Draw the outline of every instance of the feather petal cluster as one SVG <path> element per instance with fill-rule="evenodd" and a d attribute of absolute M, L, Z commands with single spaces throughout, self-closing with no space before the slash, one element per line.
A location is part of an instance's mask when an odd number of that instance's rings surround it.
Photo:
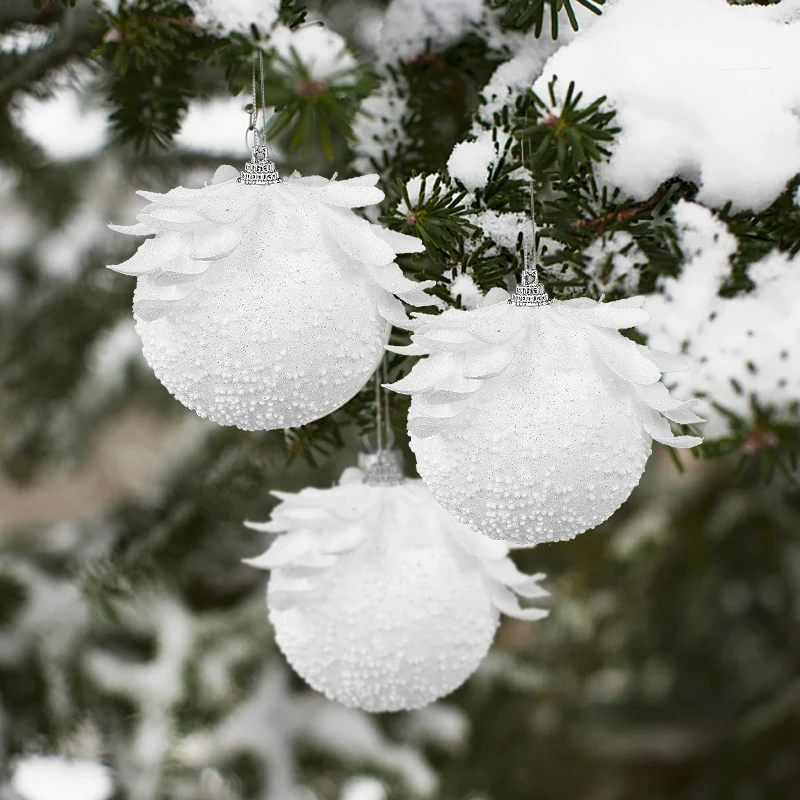
<path fill-rule="evenodd" d="M 360 390 L 381 358 L 389 325 L 407 321 L 403 301 L 417 306 L 431 303 L 424 290 L 433 284 L 409 281 L 394 262 L 397 254 L 425 250 L 419 239 L 382 228 L 355 215 L 352 209 L 380 202 L 385 194 L 376 186 L 378 175 L 330 181 L 319 176 L 288 178 L 274 185 L 254 186 L 239 183 L 234 167 L 220 167 L 211 184 L 196 190 L 179 187 L 164 194 L 139 192 L 148 201 L 134 226 L 111 226 L 115 231 L 131 235 L 151 235 L 130 259 L 109 268 L 137 278 L 133 310 L 146 358 L 159 379 L 182 403 L 216 422 L 249 430 L 282 428 L 303 424 L 333 412 Z"/>
<path fill-rule="evenodd" d="M 475 671 L 493 641 L 500 613 L 531 621 L 548 615 L 545 609 L 521 606 L 519 597 L 536 600 L 549 594 L 539 585 L 544 575 L 525 575 L 508 557 L 508 548 L 457 523 L 440 508 L 420 480 L 410 480 L 396 486 L 369 486 L 358 469 L 347 469 L 339 485 L 329 489 L 306 489 L 296 494 L 273 493 L 281 500 L 268 523 L 246 523 L 255 530 L 281 534 L 263 555 L 247 563 L 272 571 L 268 587 L 268 605 L 278 644 L 294 669 L 313 687 L 339 703 L 372 711 L 392 711 L 421 707 L 456 689 Z"/>
<path fill-rule="evenodd" d="M 570 538 L 602 522 L 625 501 L 639 481 L 654 440 L 676 448 L 691 448 L 701 442 L 699 437 L 673 434 L 669 422 L 684 424 L 703 422 L 693 410 L 699 401 L 674 399 L 660 379 L 664 373 L 689 368 L 682 357 L 651 350 L 623 336 L 619 330 L 648 322 L 642 296 L 603 304 L 584 298 L 555 302 L 535 309 L 507 304 L 508 294 L 498 288 L 486 300 L 497 300 L 471 311 L 449 310 L 438 316 L 415 314 L 411 346 L 388 348 L 409 355 L 425 355 L 405 377 L 391 385 L 392 389 L 412 396 L 408 426 L 419 473 L 439 503 L 457 519 L 483 533 L 519 546 Z"/>

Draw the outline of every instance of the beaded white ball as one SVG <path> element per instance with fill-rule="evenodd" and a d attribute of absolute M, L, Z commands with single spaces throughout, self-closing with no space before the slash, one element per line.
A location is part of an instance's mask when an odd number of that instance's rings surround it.
<path fill-rule="evenodd" d="M 165 194 L 138 192 L 152 202 L 139 215 L 135 226 L 111 226 L 113 230 L 134 235 L 153 234 L 128 261 L 110 268 L 138 278 L 134 299 L 134 314 L 145 357 L 159 379 L 177 399 L 206 419 L 247 430 L 276 429 L 306 424 L 341 407 L 362 388 L 382 356 L 390 325 L 407 319 L 397 296 L 414 305 L 431 302 L 423 290 L 432 284 L 408 281 L 394 262 L 397 253 L 423 251 L 419 239 L 390 231 L 356 216 L 350 209 L 382 201 L 384 193 L 376 187 L 377 174 L 337 182 L 319 177 L 291 178 L 269 185 L 247 185 L 237 181 L 238 171 L 226 165 L 218 170 L 211 184 L 196 190 L 179 187 Z"/>
<path fill-rule="evenodd" d="M 358 469 L 347 469 L 339 485 L 330 489 L 306 489 L 297 494 L 275 493 L 281 500 L 268 523 L 247 523 L 250 527 L 268 532 L 283 532 L 263 556 L 247 562 L 271 570 L 267 600 L 277 643 L 297 673 L 331 700 L 373 712 L 420 708 L 455 690 L 474 672 L 490 647 L 501 612 L 523 619 L 540 619 L 548 613 L 540 608 L 521 608 L 517 596 L 540 598 L 548 594 L 538 583 L 545 575 L 524 575 L 507 556 L 508 547 L 471 531 L 445 514 L 419 479 L 392 486 L 369 486 Z"/>
<path fill-rule="evenodd" d="M 458 520 L 491 537 L 519 546 L 570 539 L 607 519 L 628 498 L 643 473 L 653 439 L 675 447 L 692 447 L 702 440 L 692 436 L 674 436 L 666 419 L 682 424 L 702 421 L 691 409 L 699 402 L 674 400 L 660 380 L 662 373 L 687 368 L 685 359 L 651 350 L 622 336 L 618 330 L 647 322 L 642 297 L 601 304 L 584 298 L 535 307 L 518 307 L 507 302 L 508 293 L 494 289 L 483 306 L 472 311 L 449 310 L 438 316 L 416 315 L 411 346 L 390 349 L 409 355 L 428 355 L 391 389 L 412 395 L 408 427 L 419 473 L 438 502 Z"/>

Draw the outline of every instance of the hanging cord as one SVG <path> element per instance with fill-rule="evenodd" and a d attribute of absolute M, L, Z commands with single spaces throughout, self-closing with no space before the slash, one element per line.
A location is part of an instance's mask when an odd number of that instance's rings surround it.
<path fill-rule="evenodd" d="M 523 229 L 523 243 L 524 273 L 532 278 L 531 283 L 538 283 L 538 229 L 535 212 L 535 192 L 533 178 L 529 171 L 527 183 L 528 184 L 529 198 L 530 221 L 531 227 L 530 234 L 527 229 Z M 525 170 L 525 137 L 521 136 L 520 142 L 522 166 Z M 525 131 L 528 126 L 528 111 L 526 107 L 525 116 Z M 530 235 L 531 241 L 527 239 Z"/>
<path fill-rule="evenodd" d="M 245 135 L 245 142 L 248 149 L 253 150 L 259 144 L 258 119 L 258 115 L 259 111 L 256 84 L 256 61 L 254 52 L 252 62 L 252 102 L 248 104 L 245 108 L 249 115 L 249 123 Z M 254 135 L 254 140 L 253 145 L 250 144 L 249 135 L 252 131 Z"/>
<path fill-rule="evenodd" d="M 377 444 L 377 452 L 381 452 L 384 448 L 383 447 L 382 410 L 381 385 L 381 367 L 379 366 L 374 373 L 375 393 L 376 436 Z"/>
<path fill-rule="evenodd" d="M 250 114 L 250 120 L 246 135 L 246 143 L 249 148 L 248 134 L 253 131 L 255 139 L 254 145 L 264 144 L 267 151 L 267 157 L 269 157 L 269 147 L 267 141 L 267 120 L 263 52 L 259 46 L 258 51 L 258 59 L 260 83 L 260 103 L 257 91 L 256 64 L 256 56 L 254 52 L 252 63 L 252 102 L 246 109 Z M 259 135 L 258 122 L 259 115 L 262 115 L 261 132 Z"/>
<path fill-rule="evenodd" d="M 266 148 L 267 158 L 269 158 L 269 146 L 267 140 L 267 117 L 266 106 L 265 85 L 263 56 L 263 52 L 259 46 L 259 67 L 260 77 L 261 99 L 261 104 L 263 131 L 263 143 Z"/>
<path fill-rule="evenodd" d="M 394 444 L 394 432 L 391 425 L 389 390 L 382 387 L 388 382 L 388 367 L 385 353 L 374 373 L 375 397 L 375 408 L 376 452 L 391 450 Z"/>
<path fill-rule="evenodd" d="M 543 286 L 539 281 L 538 270 L 538 229 L 535 213 L 535 193 L 533 177 L 529 174 L 528 182 L 530 211 L 530 232 L 527 227 L 523 227 L 523 272 L 521 281 L 517 286 L 514 294 L 508 301 L 511 305 L 535 307 L 547 305 L 551 302 Z M 525 162 L 525 136 L 520 135 L 520 153 L 522 170 L 526 169 Z M 525 124 L 522 130 L 527 130 L 528 118 L 528 111 L 526 107 L 525 116 Z"/>
<path fill-rule="evenodd" d="M 391 426 L 390 405 L 390 393 L 388 389 L 383 388 L 384 400 L 384 418 L 386 430 L 386 437 L 387 447 L 391 448 L 394 443 L 394 433 Z M 385 386 L 388 382 L 388 360 L 385 352 L 382 361 L 382 384 Z"/>
<path fill-rule="evenodd" d="M 270 151 L 267 142 L 267 116 L 263 51 L 257 47 L 258 59 L 254 50 L 252 60 L 252 90 L 253 100 L 246 108 L 250 115 L 249 125 L 245 135 L 246 144 L 252 153 L 251 160 L 245 167 L 237 181 L 242 184 L 265 186 L 283 182 L 270 157 Z M 258 60 L 261 93 L 259 102 L 258 89 L 256 75 L 256 60 Z M 253 132 L 253 146 L 250 146 L 249 135 Z M 259 113 L 262 117 L 261 130 L 259 130 Z"/>
<path fill-rule="evenodd" d="M 360 467 L 364 473 L 364 483 L 374 486 L 388 486 L 399 485 L 405 481 L 401 452 L 393 449 L 394 435 L 390 420 L 389 392 L 381 386 L 388 381 L 388 369 L 385 353 L 380 363 L 376 368 L 374 375 L 375 393 L 376 447 L 373 451 L 368 435 L 364 435 L 362 439 L 365 451 L 360 453 L 358 459 Z"/>

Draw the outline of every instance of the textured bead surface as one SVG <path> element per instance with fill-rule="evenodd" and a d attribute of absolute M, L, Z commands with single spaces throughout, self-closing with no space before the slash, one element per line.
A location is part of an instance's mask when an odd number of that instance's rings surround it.
<path fill-rule="evenodd" d="M 333 700 L 370 711 L 392 711 L 421 707 L 454 690 L 476 669 L 491 644 L 498 622 L 500 608 L 523 619 L 536 619 L 547 615 L 542 609 L 520 609 L 512 589 L 529 598 L 547 595 L 537 582 L 544 576 L 525 576 L 506 557 L 507 547 L 474 533 L 445 514 L 419 480 L 388 487 L 369 486 L 354 478 L 362 473 L 348 469 L 350 481 L 328 490 L 305 490 L 297 495 L 280 495 L 285 501 L 273 512 L 273 521 L 260 527 L 267 531 L 288 530 L 254 565 L 272 569 L 268 591 L 269 612 L 278 644 L 292 666 L 310 685 Z"/>
<path fill-rule="evenodd" d="M 201 291 L 188 300 L 177 313 L 151 322 L 137 320 L 136 328 L 141 337 L 144 355 L 157 377 L 176 398 L 203 417 L 249 430 L 291 427 L 325 416 L 348 401 L 365 384 L 380 359 L 388 330 L 364 284 L 345 281 L 331 257 L 317 253 L 311 266 L 305 253 L 277 251 L 269 247 L 266 230 L 261 236 L 246 240 L 233 255 L 214 264 L 207 274 Z M 134 298 L 141 294 L 138 286 Z"/>
<path fill-rule="evenodd" d="M 616 329 L 646 322 L 639 298 L 600 305 L 588 300 L 558 302 L 538 308 L 519 308 L 501 301 L 469 312 L 446 312 L 438 317 L 417 316 L 412 348 L 430 355 L 391 388 L 413 395 L 409 415 L 410 445 L 417 458 L 417 470 L 438 502 L 458 520 L 485 534 L 517 546 L 569 539 L 607 519 L 628 497 L 642 475 L 654 439 L 676 447 L 690 447 L 701 441 L 696 437 L 674 436 L 662 414 L 679 423 L 702 421 L 691 410 L 695 401 L 676 401 L 659 381 L 662 372 L 682 363 L 627 340 Z"/>
<path fill-rule="evenodd" d="M 393 261 L 396 253 L 422 251 L 420 240 L 380 228 L 356 216 L 350 208 L 379 201 L 384 194 L 374 186 L 377 175 L 337 182 L 315 177 L 292 179 L 270 186 L 239 185 L 229 168 L 220 168 L 213 184 L 198 190 L 178 188 L 164 195 L 141 193 L 152 203 L 139 214 L 137 227 L 116 229 L 126 233 L 154 233 L 126 263 L 111 268 L 138 277 L 133 309 L 145 357 L 159 379 L 183 404 L 215 422 L 251 430 L 293 427 L 321 418 L 342 406 L 362 388 L 382 356 L 388 333 L 388 321 L 402 321 L 406 315 L 395 295 L 410 303 L 426 302 L 423 290 L 431 284 L 408 281 Z"/>
<path fill-rule="evenodd" d="M 436 500 L 457 519 L 492 537 L 521 545 L 572 538 L 608 518 L 628 497 L 640 480 L 652 443 L 642 428 L 640 414 L 632 398 L 598 375 L 590 365 L 563 372 L 553 359 L 539 358 L 534 350 L 526 355 L 518 369 L 491 382 L 461 418 L 461 426 L 445 435 L 422 438 L 411 436 L 411 446 L 417 458 L 417 466 Z M 413 417 L 419 400 L 413 398 L 410 413 Z"/>

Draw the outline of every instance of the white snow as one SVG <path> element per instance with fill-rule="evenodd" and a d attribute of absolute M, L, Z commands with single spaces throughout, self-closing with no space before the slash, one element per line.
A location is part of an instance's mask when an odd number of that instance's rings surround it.
<path fill-rule="evenodd" d="M 584 255 L 590 260 L 584 270 L 591 276 L 590 288 L 594 294 L 617 291 L 624 295 L 634 294 L 638 285 L 640 269 L 648 263 L 648 259 L 635 242 L 631 234 L 626 231 L 617 231 L 608 237 L 598 237 L 584 251 Z"/>
<path fill-rule="evenodd" d="M 248 160 L 251 150 L 245 143 L 245 132 L 248 126 L 249 116 L 243 109 L 252 99 L 242 94 L 235 97 L 230 96 L 215 98 L 208 101 L 197 101 L 191 104 L 182 122 L 180 131 L 175 138 L 175 146 L 186 149 L 224 156 L 240 156 L 244 160 Z"/>
<path fill-rule="evenodd" d="M 443 49 L 457 42 L 467 30 L 483 16 L 485 12 L 483 0 L 392 0 L 386 12 L 381 33 L 381 48 L 388 60 L 410 60 L 424 52 L 428 42 L 433 51 Z"/>
<path fill-rule="evenodd" d="M 381 76 L 383 82 L 378 92 L 364 99 L 353 123 L 353 133 L 355 137 L 357 155 L 353 163 L 354 169 L 360 173 L 367 173 L 374 170 L 374 164 L 382 165 L 385 157 L 390 162 L 408 141 L 408 137 L 403 128 L 403 123 L 408 107 L 408 83 L 398 74 L 397 80 L 386 73 Z"/>
<path fill-rule="evenodd" d="M 692 371 L 668 375 L 668 382 L 675 384 L 678 397 L 704 392 L 717 403 L 746 419 L 751 419 L 750 396 L 756 396 L 762 405 L 774 407 L 779 419 L 792 419 L 791 403 L 800 398 L 800 315 L 796 314 L 795 301 L 800 292 L 800 255 L 792 259 L 776 250 L 749 268 L 748 274 L 756 285 L 754 292 L 730 298 L 719 297 L 719 288 L 730 273 L 730 259 L 737 247 L 737 240 L 709 210 L 699 205 L 681 201 L 673 211 L 680 230 L 680 243 L 687 260 L 679 277 L 661 280 L 661 293 L 650 296 L 644 308 L 651 313 L 651 321 L 645 328 L 649 345 L 655 349 L 680 353 L 682 346 L 692 362 Z M 706 403 L 700 413 L 708 419 L 703 432 L 710 439 L 726 434 L 729 428 L 726 418 Z M 742 392 L 738 393 L 731 380 L 739 382 Z"/>
<path fill-rule="evenodd" d="M 498 131 L 498 140 L 496 144 L 493 140 L 491 131 L 483 131 L 472 141 L 465 141 L 456 144 L 447 162 L 447 168 L 450 176 L 461 181 L 468 190 L 472 191 L 486 186 L 491 168 L 497 160 L 499 152 L 502 152 L 509 135 L 502 131 Z"/>
<path fill-rule="evenodd" d="M 418 175 L 413 177 L 407 181 L 405 186 L 408 196 L 412 208 L 416 207 L 420 200 L 421 194 L 423 197 L 423 203 L 432 196 L 432 193 L 437 177 L 434 173 L 426 176 Z M 402 199 L 397 207 L 400 213 L 407 214 L 410 209 Z M 442 181 L 441 188 L 442 191 L 446 190 L 446 184 Z"/>
<path fill-rule="evenodd" d="M 403 722 L 403 733 L 411 742 L 421 744 L 432 743 L 454 752 L 459 751 L 467 742 L 470 726 L 469 718 L 461 708 L 447 703 L 440 702 L 405 715 Z"/>
<path fill-rule="evenodd" d="M 74 86 L 65 86 L 54 90 L 53 96 L 43 99 L 27 96 L 22 99 L 16 112 L 16 119 L 27 135 L 43 149 L 48 158 L 55 160 L 68 160 L 86 157 L 101 149 L 108 139 L 108 128 L 106 111 L 90 103 Z"/>
<path fill-rule="evenodd" d="M 472 309 L 477 308 L 484 295 L 474 281 L 471 275 L 467 273 L 461 273 L 451 281 L 449 289 L 450 294 L 454 299 L 460 295 L 462 306 L 466 309 Z"/>
<path fill-rule="evenodd" d="M 40 26 L 28 25 L 23 25 L 4 32 L 0 35 L 0 52 L 8 53 L 21 54 L 38 49 L 47 43 L 51 37 L 51 32 L 47 29 Z"/>
<path fill-rule="evenodd" d="M 718 207 L 730 199 L 736 208 L 764 209 L 784 190 L 787 181 L 800 171 L 800 81 L 800 21 L 798 0 L 788 0 L 776 6 L 733 6 L 722 0 L 619 0 L 608 4 L 598 21 L 551 57 L 533 88 L 542 97 L 547 97 L 547 83 L 556 74 L 561 97 L 573 79 L 587 102 L 605 94 L 621 128 L 610 163 L 600 171 L 604 180 L 638 199 L 649 197 L 664 180 L 677 175 L 699 182 L 699 201 Z"/>
<path fill-rule="evenodd" d="M 36 248 L 37 259 L 43 272 L 51 278 L 74 279 L 82 266 L 83 258 L 98 243 L 98 239 L 105 235 L 105 220 L 103 216 L 106 210 L 88 201 L 77 207 L 61 228 L 54 229 L 41 237 Z"/>
<path fill-rule="evenodd" d="M 188 0 L 190 6 L 195 14 L 195 18 L 198 24 L 221 29 L 226 32 L 237 32 L 249 35 L 251 24 L 255 24 L 262 32 L 270 28 L 277 21 L 280 5 L 280 0 Z"/>
<path fill-rule="evenodd" d="M 542 70 L 548 58 L 573 37 L 560 31 L 559 39 L 554 41 L 545 35 L 536 40 L 532 33 L 528 34 L 513 56 L 497 68 L 481 92 L 482 102 L 478 110 L 478 118 L 486 125 L 493 125 L 493 115 L 514 102 L 517 97 L 530 87 Z"/>
<path fill-rule="evenodd" d="M 503 213 L 490 209 L 466 216 L 467 220 L 480 228 L 484 237 L 489 238 L 497 244 L 512 251 L 515 249 L 518 236 L 521 231 L 530 230 L 530 216 L 525 214 L 513 212 Z"/>
<path fill-rule="evenodd" d="M 137 711 L 135 727 L 131 739 L 120 745 L 116 755 L 120 778 L 131 800 L 150 800 L 158 794 L 166 761 L 174 744 L 176 733 L 172 712 L 173 705 L 180 700 L 184 691 L 184 673 L 194 645 L 196 627 L 192 616 L 175 598 L 151 596 L 139 599 L 135 604 L 121 610 L 122 617 L 129 627 L 145 631 L 154 631 L 157 641 L 157 653 L 153 660 L 138 664 L 103 651 L 91 651 L 86 655 L 86 668 L 101 690 L 128 698 L 136 704 Z"/>
<path fill-rule="evenodd" d="M 294 31 L 284 26 L 277 27 L 270 39 L 270 43 L 280 55 L 292 61 L 292 52 L 296 53 L 299 58 L 307 68 L 313 80 L 325 81 L 335 76 L 341 71 L 350 70 L 357 66 L 357 61 L 347 48 L 345 38 L 321 24 L 307 24 Z M 337 85 L 352 83 L 353 77 L 336 76 Z"/>
<path fill-rule="evenodd" d="M 12 579 L 24 586 L 26 602 L 14 621 L 14 626 L 5 626 L 0 632 L 0 664 L 9 664 L 19 660 L 26 651 L 32 648 L 41 650 L 40 658 L 45 662 L 58 663 L 73 647 L 76 639 L 85 629 L 89 621 L 89 610 L 80 589 L 73 581 L 51 579 L 47 574 L 25 562 L 2 556 L 0 566 Z"/>
<path fill-rule="evenodd" d="M 11 782 L 12 788 L 25 800 L 106 800 L 113 794 L 113 783 L 109 768 L 95 762 L 86 760 L 73 760 L 56 756 L 40 756 L 27 757 L 17 763 L 13 771 Z"/>
<path fill-rule="evenodd" d="M 176 751 L 177 758 L 185 764 L 195 766 L 218 762 L 240 753 L 251 753 L 265 765 L 268 797 L 295 800 L 302 796 L 294 767 L 293 752 L 298 744 L 326 753 L 343 762 L 362 767 L 366 765 L 395 774 L 415 796 L 426 797 L 436 789 L 436 775 L 419 750 L 411 745 L 389 741 L 369 714 L 332 703 L 312 692 L 294 693 L 288 688 L 286 671 L 276 667 L 265 671 L 250 694 L 215 729 L 195 733 L 184 739 Z"/>
<path fill-rule="evenodd" d="M 340 800 L 387 800 L 387 794 L 384 785 L 378 780 L 369 776 L 358 775 L 347 780 L 343 786 L 340 796 Z"/>
<path fill-rule="evenodd" d="M 30 211 L 14 199 L 15 177 L 4 170 L 0 177 L 0 217 L 3 221 L 3 229 L 0 238 L 0 255 L 8 257 L 14 255 L 25 248 L 34 237 L 37 227 L 35 220 Z M 7 271 L 3 270 L 7 277 L 11 278 Z M 0 299 L 4 294 L 0 289 Z"/>

